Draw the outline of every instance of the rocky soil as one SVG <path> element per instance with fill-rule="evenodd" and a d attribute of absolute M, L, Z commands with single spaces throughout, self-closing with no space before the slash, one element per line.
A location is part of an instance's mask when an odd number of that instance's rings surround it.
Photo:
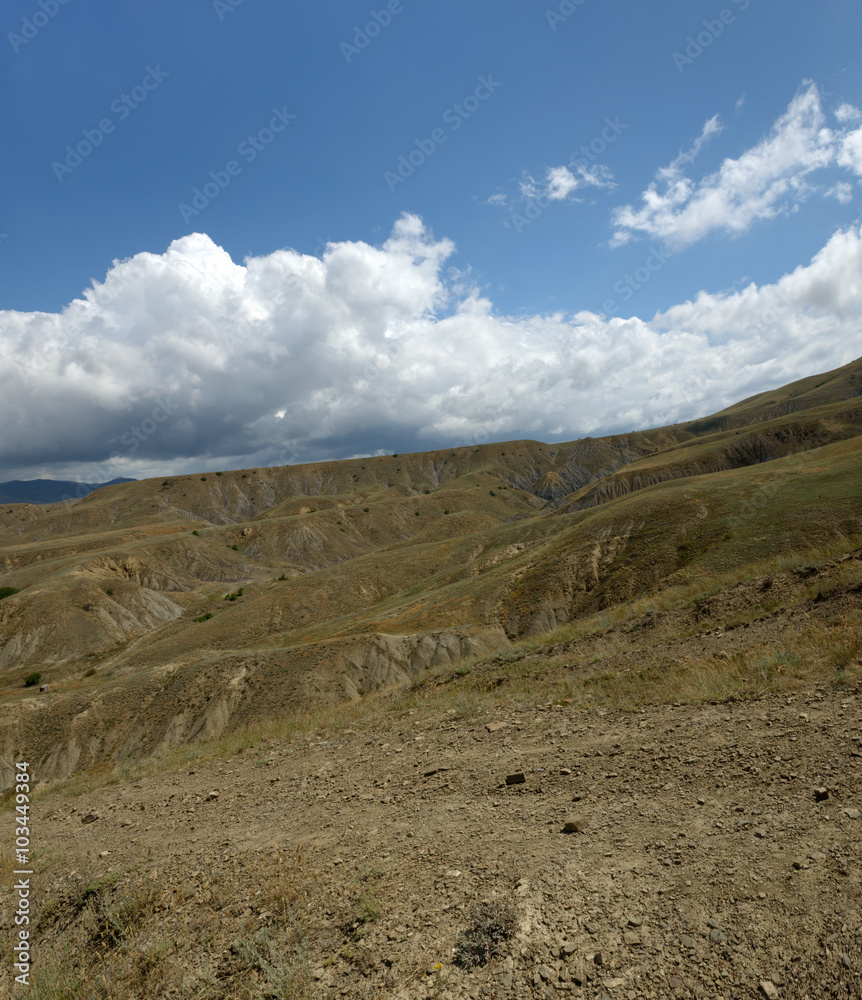
<path fill-rule="evenodd" d="M 477 714 L 453 710 L 433 715 L 383 711 L 360 728 L 296 736 L 290 743 L 251 747 L 231 757 L 71 797 L 58 793 L 36 800 L 33 817 L 34 840 L 43 852 L 35 897 L 43 913 L 34 950 L 36 965 L 56 959 L 64 945 L 89 935 L 86 906 L 71 906 L 75 885 L 134 870 L 160 888 L 157 902 L 137 941 L 162 935 L 161 971 L 139 995 L 220 997 L 491 998 L 852 998 L 862 993 L 862 690 L 852 687 L 744 703 L 649 708 L 633 714 L 577 710 L 567 705 L 524 705 Z M 515 932 L 488 963 L 466 970 L 453 964 L 454 950 L 477 904 L 490 901 L 514 911 Z M 297 971 L 290 993 L 273 988 L 272 964 L 262 961 L 251 975 L 246 941 L 290 943 Z M 98 968 L 109 980 L 125 947 L 100 947 Z M 273 904 L 275 879 L 292 884 L 290 919 Z"/>

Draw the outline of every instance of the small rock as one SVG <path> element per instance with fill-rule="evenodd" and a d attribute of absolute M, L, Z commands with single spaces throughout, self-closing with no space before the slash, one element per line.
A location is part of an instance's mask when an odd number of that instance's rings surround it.
<path fill-rule="evenodd" d="M 853 808 L 845 808 L 844 812 L 847 817 L 851 819 L 858 819 L 862 817 L 862 813 L 860 810 Z"/>
<path fill-rule="evenodd" d="M 563 828 L 563 833 L 574 833 L 581 832 L 587 827 L 588 823 L 587 819 L 579 814 L 566 817 Z"/>
<path fill-rule="evenodd" d="M 687 948 L 695 948 L 695 942 L 694 938 L 689 935 L 682 935 L 681 940 L 682 945 Z"/>
<path fill-rule="evenodd" d="M 825 787 L 816 787 L 814 790 L 815 801 L 819 802 L 827 800 L 829 797 L 829 790 Z"/>
<path fill-rule="evenodd" d="M 554 976 L 554 972 L 547 966 L 542 965 L 538 970 L 538 973 L 542 980 L 546 982 L 550 981 Z"/>
<path fill-rule="evenodd" d="M 604 957 L 602 952 L 596 952 L 593 957 L 593 961 L 595 965 L 600 967 L 604 965 Z"/>
<path fill-rule="evenodd" d="M 705 806 L 706 804 L 706 799 L 701 795 L 702 796 L 698 796 L 697 803 L 700 806 Z"/>
<path fill-rule="evenodd" d="M 572 943 L 564 943 L 560 949 L 564 957 L 569 957 L 575 953 L 577 949 L 576 945 Z"/>
<path fill-rule="evenodd" d="M 677 989 L 682 988 L 683 984 L 681 980 L 675 977 L 669 977 L 668 982 L 669 988 L 673 989 Z"/>
<path fill-rule="evenodd" d="M 805 865 L 804 861 L 798 859 L 793 861 L 792 866 L 794 870 L 799 870 L 803 869 Z"/>
<path fill-rule="evenodd" d="M 722 933 L 719 929 L 713 928 L 709 934 L 709 938 L 710 942 L 715 943 L 723 943 L 727 941 L 726 935 Z"/>
<path fill-rule="evenodd" d="M 91 812 L 81 817 L 82 824 L 89 824 L 97 821 L 100 817 L 97 812 Z"/>
<path fill-rule="evenodd" d="M 623 936 L 625 944 L 632 946 L 636 946 L 641 944 L 641 937 L 636 931 L 630 930 L 632 931 L 626 931 Z"/>
<path fill-rule="evenodd" d="M 206 801 L 214 801 L 219 798 L 220 794 L 218 790 L 213 790 L 206 796 Z"/>
<path fill-rule="evenodd" d="M 492 733 L 500 731 L 503 729 L 507 728 L 508 724 L 504 722 L 494 722 L 488 723 L 485 727 L 488 732 Z"/>
<path fill-rule="evenodd" d="M 591 935 L 595 935 L 598 931 L 598 927 L 591 923 L 585 923 L 584 926 L 585 930 Z"/>
<path fill-rule="evenodd" d="M 507 786 L 524 783 L 526 782 L 526 778 L 524 772 L 518 772 L 506 776 L 505 781 Z"/>
<path fill-rule="evenodd" d="M 720 925 L 718 919 L 713 917 L 713 918 L 708 919 L 707 923 L 710 928 L 718 928 Z"/>
<path fill-rule="evenodd" d="M 628 919 L 628 926 L 638 928 L 642 926 L 642 920 L 639 918 L 635 918 L 633 917 Z"/>
<path fill-rule="evenodd" d="M 779 996 L 779 992 L 776 986 L 769 980 L 760 980 L 759 985 L 761 991 L 768 1000 L 776 1000 Z"/>

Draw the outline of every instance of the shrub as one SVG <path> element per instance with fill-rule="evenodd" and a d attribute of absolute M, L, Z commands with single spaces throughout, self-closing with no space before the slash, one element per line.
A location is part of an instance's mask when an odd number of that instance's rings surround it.
<path fill-rule="evenodd" d="M 469 970 L 477 966 L 486 964 L 492 958 L 502 955 L 504 951 L 503 943 L 514 935 L 516 928 L 516 918 L 511 908 L 503 904 L 492 902 L 483 903 L 476 907 L 471 916 L 471 924 L 467 930 L 461 932 L 456 943 L 454 963 L 465 970 Z"/>
<path fill-rule="evenodd" d="M 27 676 L 24 681 L 24 687 L 31 687 L 36 685 L 40 683 L 41 677 L 41 673 L 35 672 Z"/>
<path fill-rule="evenodd" d="M 199 532 L 197 530 L 193 530 L 192 533 L 195 536 L 199 536 Z"/>
<path fill-rule="evenodd" d="M 235 544 L 231 546 L 232 550 L 237 551 L 239 551 L 238 546 Z"/>
<path fill-rule="evenodd" d="M 224 474 L 220 471 L 215 473 L 217 477 L 218 476 L 222 476 Z"/>
<path fill-rule="evenodd" d="M 224 599 L 230 601 L 235 601 L 239 597 L 243 595 L 244 590 L 241 586 L 238 591 L 227 594 Z"/>
<path fill-rule="evenodd" d="M 108 596 L 112 596 L 115 594 L 114 593 L 113 589 L 109 588 L 105 591 Z"/>
<path fill-rule="evenodd" d="M 201 478 L 200 476 L 201 481 L 207 481 L 207 477 L 206 476 L 202 476 Z"/>
<path fill-rule="evenodd" d="M 208 612 L 201 616 L 194 619 L 192 619 L 196 622 L 204 622 L 212 618 L 213 614 Z"/>
<path fill-rule="evenodd" d="M 366 513 L 368 513 L 370 508 L 368 507 L 364 507 L 363 510 Z"/>
<path fill-rule="evenodd" d="M 18 588 L 12 587 L 0 587 L 0 600 L 18 593 L 20 592 Z"/>

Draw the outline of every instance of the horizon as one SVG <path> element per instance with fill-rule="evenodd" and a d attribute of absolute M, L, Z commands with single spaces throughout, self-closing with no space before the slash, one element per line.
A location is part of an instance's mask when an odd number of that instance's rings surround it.
<path fill-rule="evenodd" d="M 87 482 L 335 460 L 525 438 L 566 441 L 682 422 L 862 356 L 862 232 L 858 207 L 862 170 L 862 65 L 855 44 L 862 13 L 846 0 L 828 0 L 817 9 L 737 0 L 658 11 L 585 1 L 527 9 L 509 0 L 489 11 L 442 0 L 432 8 L 409 0 L 286 11 L 272 0 L 216 2 L 188 10 L 157 0 L 145 9 L 98 12 L 70 5 L 14 0 L 6 18 L 4 79 L 16 98 L 0 111 L 8 134 L 33 134 L 7 155 L 9 200 L 1 217 L 0 383 L 11 415 L 0 456 L 0 481 L 39 479 Z"/>

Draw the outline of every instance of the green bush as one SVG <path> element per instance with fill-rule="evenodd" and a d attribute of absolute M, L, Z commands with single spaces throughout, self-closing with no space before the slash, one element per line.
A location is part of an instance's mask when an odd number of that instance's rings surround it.
<path fill-rule="evenodd" d="M 192 619 L 196 622 L 204 622 L 212 618 L 213 614 L 208 612 L 201 616 L 194 619 Z"/>
<path fill-rule="evenodd" d="M 39 684 L 42 675 L 38 672 L 34 672 L 27 676 L 24 681 L 24 687 L 31 687 Z"/>
<path fill-rule="evenodd" d="M 0 587 L 0 599 L 3 599 L 7 597 L 11 596 L 20 592 L 18 588 L 12 587 Z"/>

